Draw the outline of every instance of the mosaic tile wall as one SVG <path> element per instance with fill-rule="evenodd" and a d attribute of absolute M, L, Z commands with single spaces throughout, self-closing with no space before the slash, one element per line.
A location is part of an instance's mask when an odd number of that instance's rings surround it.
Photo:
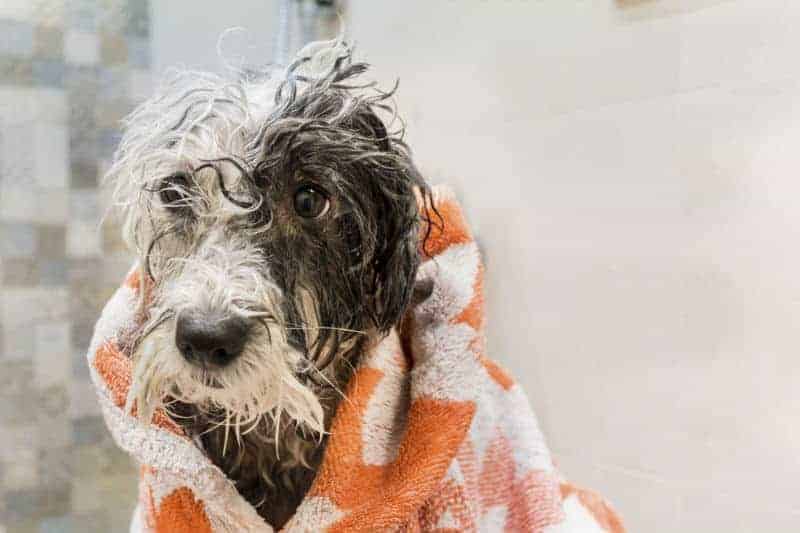
<path fill-rule="evenodd" d="M 106 204 L 97 184 L 116 142 L 118 122 L 149 89 L 149 21 L 147 0 L 3 0 L 0 4 L 0 533 L 126 531 L 136 489 L 133 464 L 112 443 L 104 427 L 89 379 L 84 356 L 95 318 L 130 264 L 119 242 L 117 228 L 99 223 Z"/>

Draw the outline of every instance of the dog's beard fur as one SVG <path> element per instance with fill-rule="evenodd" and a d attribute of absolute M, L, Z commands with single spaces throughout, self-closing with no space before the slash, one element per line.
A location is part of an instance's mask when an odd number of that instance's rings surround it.
<path fill-rule="evenodd" d="M 150 323 L 144 327 L 148 331 L 134 357 L 135 365 L 129 402 L 135 401 L 142 417 L 149 420 L 154 410 L 172 401 L 194 405 L 201 416 L 222 418 L 225 428 L 233 428 L 239 440 L 242 429 L 256 426 L 266 416 L 278 432 L 283 415 L 301 428 L 320 435 L 324 430 L 324 414 L 318 396 L 297 377 L 317 370 L 296 347 L 291 346 L 286 335 L 287 328 L 279 306 L 282 297 L 280 289 L 266 278 L 263 266 L 266 262 L 261 253 L 235 240 L 227 242 L 211 239 L 190 259 L 173 260 L 177 272 L 171 273 L 152 306 Z M 212 369 L 188 362 L 179 353 L 175 341 L 175 319 L 185 308 L 209 314 L 222 310 L 255 321 L 247 343 L 235 364 L 219 369 Z"/>
<path fill-rule="evenodd" d="M 389 94 L 357 81 L 368 65 L 351 61 L 351 50 L 342 40 L 310 45 L 286 71 L 245 72 L 237 82 L 202 73 L 179 73 L 130 116 L 108 177 L 116 186 L 115 199 L 123 216 L 125 239 L 141 259 L 143 325 L 132 335 L 133 380 L 127 405 L 146 421 L 160 407 L 187 431 L 272 526 L 283 526 L 309 488 L 324 451 L 327 430 L 342 393 L 366 345 L 377 341 L 398 322 L 409 301 L 419 260 L 419 197 L 428 202 L 428 188 L 414 167 L 400 133 L 391 131 L 377 113 L 392 112 Z M 185 310 L 216 316 L 235 316 L 252 324 L 241 355 L 222 369 L 186 361 L 176 345 L 176 322 Z M 327 192 L 328 208 L 315 219 L 300 218 L 292 199 L 299 187 L 309 183 Z"/>
<path fill-rule="evenodd" d="M 299 313 L 302 318 L 297 324 L 288 322 L 282 311 L 283 292 L 270 278 L 267 257 L 245 240 L 213 234 L 203 242 L 192 246 L 197 250 L 188 258 L 150 257 L 152 263 L 166 262 L 157 268 L 162 282 L 153 290 L 147 316 L 133 351 L 134 372 L 126 409 L 136 407 L 138 417 L 149 421 L 156 409 L 163 409 L 197 440 L 215 464 L 236 481 L 237 488 L 272 524 L 281 524 L 291 515 L 313 480 L 326 440 L 328 426 L 365 342 L 380 336 L 375 332 L 360 332 L 335 345 L 331 363 L 320 369 L 288 337 L 292 331 L 301 330 L 308 346 L 315 345 L 320 329 L 312 296 L 307 291 L 298 290 Z M 221 309 L 254 322 L 246 345 L 234 364 L 221 368 L 211 368 L 189 362 L 181 356 L 175 342 L 175 318 L 186 309 L 211 313 Z"/>

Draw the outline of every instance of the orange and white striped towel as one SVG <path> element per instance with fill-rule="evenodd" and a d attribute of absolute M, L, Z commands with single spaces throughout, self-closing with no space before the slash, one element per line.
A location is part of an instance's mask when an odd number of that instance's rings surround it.
<path fill-rule="evenodd" d="M 483 269 L 477 249 L 455 200 L 445 188 L 433 191 L 437 208 L 444 220 L 443 229 L 435 228 L 426 245 L 432 256 L 421 268 L 419 276 L 435 281 L 432 296 L 409 311 L 402 333 L 393 332 L 367 354 L 350 383 L 332 423 L 330 438 L 319 473 L 310 491 L 283 532 L 460 531 L 623 532 L 621 521 L 600 497 L 563 482 L 553 466 L 551 457 L 523 390 L 484 353 Z M 156 413 L 148 426 L 123 410 L 131 378 L 131 363 L 121 338 L 136 325 L 139 279 L 133 273 L 104 308 L 87 355 L 106 421 L 118 445 L 132 455 L 141 466 L 140 501 L 130 530 L 145 532 L 268 532 L 273 531 L 237 492 L 233 484 L 164 413 Z"/>

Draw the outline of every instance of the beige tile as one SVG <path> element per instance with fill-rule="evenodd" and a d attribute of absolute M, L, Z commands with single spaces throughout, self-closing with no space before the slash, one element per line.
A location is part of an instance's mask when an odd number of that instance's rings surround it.
<path fill-rule="evenodd" d="M 96 34 L 75 30 L 69 30 L 65 32 L 64 41 L 64 54 L 67 61 L 72 63 L 89 65 L 98 63 L 100 56 L 100 41 L 98 35 Z"/>
<path fill-rule="evenodd" d="M 65 255 L 65 231 L 63 225 L 55 225 L 41 224 L 37 226 L 37 247 L 36 256 L 40 259 L 63 259 Z"/>
<path fill-rule="evenodd" d="M 112 503 L 130 505 L 130 501 L 135 501 L 136 495 L 136 488 L 129 473 L 100 476 L 86 479 L 79 483 L 73 483 L 72 492 L 72 511 L 78 513 L 97 511 L 104 509 Z"/>
<path fill-rule="evenodd" d="M 19 186 L 2 183 L 0 183 L 0 214 L 5 220 L 20 221 L 32 221 L 37 219 L 36 206 L 37 206 L 36 193 L 31 187 L 24 188 Z"/>
<path fill-rule="evenodd" d="M 68 185 L 68 134 L 66 126 L 44 123 L 34 125 L 33 151 L 41 156 L 35 158 L 34 172 L 36 181 L 39 186 L 50 189 L 65 189 Z"/>
<path fill-rule="evenodd" d="M 16 258 L 6 257 L 3 261 L 3 266 L 0 270 L 0 283 L 6 286 L 31 286 L 36 285 L 39 281 L 39 276 L 37 264 L 32 258 Z"/>
<path fill-rule="evenodd" d="M 63 27 L 65 22 L 64 19 L 65 4 L 68 4 L 62 0 L 31 0 L 30 3 L 33 7 L 33 13 L 38 24 L 48 27 Z"/>
<path fill-rule="evenodd" d="M 34 349 L 34 339 L 29 333 L 29 328 L 21 326 L 16 326 L 6 323 L 2 323 L 3 327 L 2 334 L 2 349 L 3 357 L 8 360 L 21 361 L 25 361 L 29 360 Z M 12 290 L 7 288 L 3 290 Z"/>
<path fill-rule="evenodd" d="M 33 221 L 48 224 L 65 223 L 68 217 L 68 192 L 64 189 L 43 189 L 21 186 L 14 184 L 0 184 L 0 216 L 9 221 Z"/>
<path fill-rule="evenodd" d="M 37 387 L 42 388 L 58 384 L 65 385 L 71 374 L 71 352 L 70 325 L 67 321 L 37 324 L 32 328 L 35 340 L 34 365 L 34 383 Z"/>
<path fill-rule="evenodd" d="M 2 485 L 16 490 L 21 489 L 32 489 L 37 487 L 39 483 L 37 464 L 38 463 L 36 449 L 31 447 L 20 447 L 15 450 L 13 460 L 4 462 L 2 473 L 3 471 Z"/>
<path fill-rule="evenodd" d="M 154 82 L 153 75 L 148 71 L 140 69 L 131 69 L 129 76 L 129 96 L 133 102 L 139 102 L 147 98 L 152 94 L 154 87 Z"/>
<path fill-rule="evenodd" d="M 66 98 L 63 90 L 47 88 L 25 88 L 10 86 L 0 86 L 0 115 L 4 122 L 4 126 L 10 124 L 28 123 L 32 121 L 55 123 L 65 123 L 67 114 Z"/>
<path fill-rule="evenodd" d="M 125 63 L 128 57 L 127 44 L 124 34 L 117 34 L 104 32 L 100 34 L 100 59 L 104 65 L 115 65 Z"/>
<path fill-rule="evenodd" d="M 94 122 L 98 128 L 103 128 L 115 131 L 124 118 L 131 110 L 130 105 L 126 99 L 120 98 L 107 98 L 97 102 L 94 109 Z"/>
<path fill-rule="evenodd" d="M 101 235 L 96 221 L 90 221 L 84 222 L 76 220 L 70 222 L 67 228 L 66 239 L 66 243 L 67 255 L 72 258 L 82 258 L 99 257 L 101 254 Z"/>
<path fill-rule="evenodd" d="M 70 384 L 69 415 L 70 419 L 73 419 L 90 416 L 96 416 L 100 414 L 100 409 L 96 391 L 90 383 L 82 381 L 72 380 Z"/>
<path fill-rule="evenodd" d="M 2 2 L 0 9 L 0 17 L 19 20 L 30 21 L 34 20 L 35 8 L 34 3 L 27 0 L 9 0 Z"/>
<path fill-rule="evenodd" d="M 2 135 L 0 135 L 0 181 L 18 186 L 32 187 L 36 181 L 36 153 L 30 149 L 34 143 L 34 125 L 26 122 L 21 123 L 7 124 L 3 127 Z"/>
<path fill-rule="evenodd" d="M 39 438 L 36 426 L 30 420 L 23 424 L 7 425 L 0 434 L 0 460 L 5 465 L 14 462 L 17 454 L 24 450 L 35 450 L 39 444 Z"/>
<path fill-rule="evenodd" d="M 60 28 L 56 28 L 49 26 L 40 25 L 35 28 L 34 41 L 35 48 L 34 53 L 37 58 L 42 58 L 54 60 L 63 59 L 63 32 Z"/>
<path fill-rule="evenodd" d="M 68 319 L 68 294 L 66 288 L 56 288 L 36 287 L 34 288 L 9 288 L 4 291 L 3 297 L 0 301 L 0 318 L 4 327 L 11 328 L 25 326 L 33 326 L 44 321 L 58 321 Z"/>

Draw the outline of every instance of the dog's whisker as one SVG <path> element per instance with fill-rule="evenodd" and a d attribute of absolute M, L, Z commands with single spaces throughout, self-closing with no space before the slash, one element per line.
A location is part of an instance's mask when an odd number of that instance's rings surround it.
<path fill-rule="evenodd" d="M 251 318 L 258 319 L 266 323 L 279 323 L 278 318 L 273 314 L 269 312 L 261 311 L 249 311 L 247 316 Z"/>
<path fill-rule="evenodd" d="M 258 427 L 261 422 L 263 415 L 261 415 L 257 417 L 251 422 L 249 427 L 244 431 L 243 435 L 246 435 L 254 431 Z"/>
<path fill-rule="evenodd" d="M 314 365 L 310 363 L 306 369 L 316 373 L 320 379 L 321 379 L 332 388 L 332 390 L 338 394 L 343 400 L 350 401 L 345 395 L 339 387 L 332 381 L 321 371 Z"/>
<path fill-rule="evenodd" d="M 275 450 L 276 457 L 280 462 L 280 441 L 279 437 L 280 433 L 280 422 L 281 418 L 279 415 L 275 420 L 274 424 L 274 428 Z M 278 408 L 278 413 L 283 412 L 279 401 Z"/>
<path fill-rule="evenodd" d="M 236 416 L 236 420 L 234 426 L 234 430 L 236 438 L 237 444 L 241 445 L 241 434 L 242 418 L 242 414 L 237 412 L 235 416 Z"/>
<path fill-rule="evenodd" d="M 344 328 L 325 326 L 289 326 L 284 329 L 291 330 L 322 330 L 339 331 L 349 333 L 353 333 L 361 335 L 367 335 L 367 331 Z"/>
<path fill-rule="evenodd" d="M 168 416 L 173 419 L 179 419 L 188 420 L 193 418 L 193 415 L 183 414 L 174 410 L 173 406 L 179 403 L 176 400 L 172 399 L 166 401 L 162 403 L 161 407 Z"/>
<path fill-rule="evenodd" d="M 226 409 L 225 423 L 224 438 L 222 450 L 222 455 L 225 456 L 227 452 L 227 446 L 229 434 L 230 426 L 230 411 Z"/>

